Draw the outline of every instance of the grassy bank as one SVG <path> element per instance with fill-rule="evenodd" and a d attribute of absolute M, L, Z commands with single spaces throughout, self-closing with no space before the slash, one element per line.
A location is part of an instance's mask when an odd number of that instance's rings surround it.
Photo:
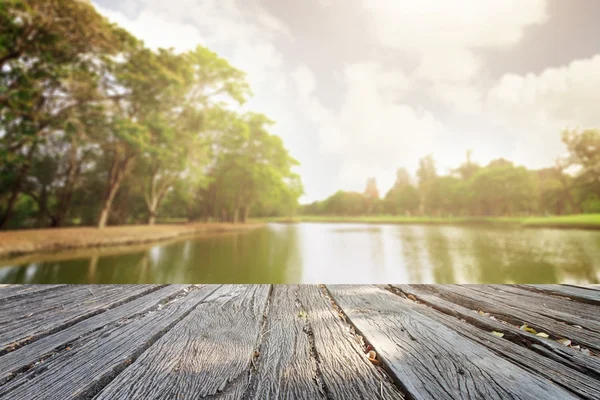
<path fill-rule="evenodd" d="M 110 246 L 120 246 L 153 242 L 173 239 L 178 237 L 202 234 L 253 230 L 263 225 L 258 222 L 244 224 L 199 223 L 179 224 L 162 224 L 150 226 L 144 225 L 109 227 L 102 229 L 86 227 L 8 231 L 0 232 L 0 258 L 4 258 L 39 252 L 49 252 L 72 249 L 92 248 Z"/>
<path fill-rule="evenodd" d="M 354 217 L 350 216 L 346 217 L 342 216 L 299 216 L 292 219 L 288 218 L 266 218 L 255 220 L 262 222 L 277 222 L 284 223 L 307 222 L 334 223 L 358 223 L 391 224 L 420 224 L 443 225 L 485 225 L 508 226 L 516 226 L 536 228 L 593 229 L 600 229 L 600 214 L 582 214 L 578 215 L 541 217 L 445 217 L 441 218 L 433 217 L 380 216 L 360 216 Z"/>

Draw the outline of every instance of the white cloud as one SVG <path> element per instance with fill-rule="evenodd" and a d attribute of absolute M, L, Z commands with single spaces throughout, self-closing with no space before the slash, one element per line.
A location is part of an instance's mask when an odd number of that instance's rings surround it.
<path fill-rule="evenodd" d="M 495 122 L 518 135 L 519 139 L 515 153 L 515 159 L 536 166 L 547 165 L 565 149 L 560 140 L 560 131 L 566 128 L 600 128 L 600 114 L 598 110 L 597 99 L 600 92 L 600 54 L 591 58 L 574 61 L 565 66 L 547 69 L 538 74 L 529 74 L 522 76 L 509 74 L 504 76 L 490 89 L 485 102 L 485 114 Z"/>
<path fill-rule="evenodd" d="M 483 93 L 477 88 L 469 85 L 451 84 L 440 83 L 432 86 L 432 92 L 445 104 L 458 113 L 467 114 L 478 114 L 482 112 L 483 106 Z"/>
<path fill-rule="evenodd" d="M 179 51 L 183 51 L 192 49 L 205 42 L 198 31 L 194 26 L 176 21 L 165 20 L 161 14 L 149 9 L 142 11 L 136 19 L 131 19 L 125 15 L 126 9 L 123 13 L 111 10 L 95 5 L 98 11 L 104 15 L 111 21 L 126 29 L 135 36 L 142 39 L 146 45 L 152 48 L 156 48 L 160 47 L 167 48 L 172 47 Z M 133 7 L 131 2 L 123 3 L 128 9 Z"/>
<path fill-rule="evenodd" d="M 338 112 L 324 108 L 313 93 L 315 82 L 312 72 L 305 66 L 301 66 L 292 74 L 303 105 L 310 113 L 318 125 L 320 144 L 320 151 L 326 155 L 340 157 L 342 164 L 338 177 L 338 185 L 348 190 L 363 190 L 364 183 L 369 176 L 384 177 L 379 187 L 386 188 L 393 182 L 393 176 L 396 166 L 416 166 L 419 158 L 435 148 L 435 137 L 444 134 L 444 128 L 429 111 L 414 108 L 398 101 L 398 97 L 389 96 L 388 90 L 400 96 L 412 89 L 408 79 L 399 71 L 384 70 L 381 66 L 375 63 L 360 63 L 347 66 L 344 71 L 345 91 L 343 95 L 344 102 Z"/>
<path fill-rule="evenodd" d="M 544 23 L 547 19 L 547 0 L 491 0 L 474 2 L 470 0 L 457 0 L 440 2 L 436 0 L 363 0 L 363 6 L 369 12 L 372 29 L 375 35 L 383 45 L 415 54 L 418 58 L 417 76 L 438 81 L 463 81 L 474 77 L 482 67 L 482 63 L 474 51 L 479 48 L 499 48 L 511 46 L 519 42 L 528 26 Z"/>

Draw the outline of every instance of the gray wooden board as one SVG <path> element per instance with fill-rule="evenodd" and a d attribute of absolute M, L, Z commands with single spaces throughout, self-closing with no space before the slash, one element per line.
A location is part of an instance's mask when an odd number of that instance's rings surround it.
<path fill-rule="evenodd" d="M 295 297 L 298 287 L 287 285 L 279 285 L 273 287 L 271 302 L 268 312 L 264 334 L 261 341 L 259 357 L 255 360 L 256 370 L 252 377 L 247 398 L 251 399 L 290 398 L 302 400 L 325 398 L 325 391 L 320 385 L 320 379 L 316 361 L 311 353 L 311 343 L 305 320 L 307 316 L 302 313 Z"/>
<path fill-rule="evenodd" d="M 77 322 L 159 288 L 157 285 L 66 285 L 56 290 L 35 293 L 12 301 L 0 303 L 0 355 L 25 343 L 67 327 Z"/>
<path fill-rule="evenodd" d="M 400 399 L 402 395 L 391 382 L 385 380 L 375 366 L 370 363 L 358 344 L 350 335 L 319 288 L 313 285 L 275 285 L 273 291 L 264 335 L 260 348 L 260 355 L 256 361 L 256 370 L 252 376 L 248 399 L 316 399 L 320 398 L 339 399 Z"/>
<path fill-rule="evenodd" d="M 20 297 L 33 294 L 33 293 L 46 291 L 53 290 L 66 285 L 27 285 L 15 284 L 13 285 L 0 286 L 0 302 L 14 299 Z"/>
<path fill-rule="evenodd" d="M 559 338 L 566 338 L 577 344 L 587 347 L 596 351 L 600 351 L 600 333 L 575 327 L 540 314 L 534 311 L 529 310 L 529 307 L 515 306 L 506 302 L 501 302 L 487 294 L 483 294 L 466 286 L 454 285 L 421 285 L 420 287 L 438 294 L 442 297 L 455 303 L 460 304 L 475 310 L 479 310 L 490 313 L 501 319 L 517 324 L 525 324 L 539 332 L 544 332 Z"/>
<path fill-rule="evenodd" d="M 0 387 L 0 399 L 31 399 L 38 398 L 42 392 L 44 400 L 59 400 L 91 397 L 109 382 L 157 340 L 191 312 L 204 299 L 217 289 L 219 285 L 207 285 L 188 292 L 185 297 L 174 300 L 158 310 L 129 319 L 114 323 L 81 338 L 74 342 L 67 348 L 10 380 Z"/>
<path fill-rule="evenodd" d="M 248 384 L 250 369 L 252 367 L 253 353 L 260 336 L 264 313 L 270 288 L 268 285 L 227 285 L 214 292 L 187 317 L 176 325 L 97 395 L 96 399 L 154 399 L 199 398 L 210 396 L 229 398 L 240 398 Z"/>
<path fill-rule="evenodd" d="M 505 300 L 513 299 L 517 302 L 522 303 L 526 303 L 529 307 L 533 306 L 540 310 L 539 312 L 556 319 L 559 317 L 564 319 L 567 323 L 569 318 L 575 318 L 579 320 L 574 322 L 581 322 L 593 330 L 600 329 L 600 308 L 596 305 L 574 301 L 559 297 L 545 295 L 545 294 L 524 289 L 517 285 L 467 285 L 472 288 L 481 291 L 486 291 L 489 289 L 496 289 L 496 294 L 500 292 Z"/>
<path fill-rule="evenodd" d="M 536 346 L 537 351 L 541 352 L 566 366 L 570 367 L 595 377 L 600 377 L 600 358 L 587 355 L 578 350 L 568 347 L 549 338 L 542 338 L 510 324 L 503 323 L 496 319 L 481 315 L 473 309 L 448 301 L 431 291 L 437 285 L 391 285 L 399 289 L 407 295 L 411 294 L 421 301 L 425 302 L 441 311 L 464 319 L 470 323 L 490 331 L 497 331 L 505 334 L 505 338 L 527 347 Z"/>
<path fill-rule="evenodd" d="M 598 374 L 598 360 L 594 357 L 586 356 L 580 352 L 549 340 L 538 337 L 532 334 L 490 319 L 458 305 L 453 304 L 410 285 L 393 285 L 407 295 L 412 295 L 419 301 L 424 303 L 418 310 L 424 314 L 440 321 L 454 330 L 475 341 L 528 370 L 552 381 L 580 396 L 589 399 L 600 399 L 600 374 Z M 519 339 L 523 339 L 541 346 L 547 346 L 551 349 L 556 348 L 552 353 L 561 361 L 556 361 L 552 358 L 548 358 L 533 351 L 507 340 L 511 334 Z M 574 365 L 569 359 L 575 358 L 590 369 L 578 368 L 582 365 Z M 505 334 L 502 339 L 491 334 L 492 330 Z M 595 374 L 594 378 L 578 370 Z M 577 371 L 568 367 L 575 366 Z M 422 308 L 426 305 L 431 308 Z M 463 318 L 465 322 L 458 319 Z"/>
<path fill-rule="evenodd" d="M 297 295 L 301 305 L 306 313 L 306 317 L 314 337 L 314 346 L 317 354 L 321 372 L 329 397 L 335 399 L 399 399 L 403 397 L 401 393 L 393 384 L 383 377 L 380 371 L 368 360 L 361 347 L 349 334 L 347 325 L 340 320 L 339 316 L 317 286 L 309 285 L 299 285 Z"/>
<path fill-rule="evenodd" d="M 189 285 L 169 285 L 130 301 L 105 312 L 83 320 L 70 327 L 47 336 L 0 357 L 0 384 L 14 373 L 50 354 L 61 346 L 65 346 L 82 336 L 122 319 L 145 313 L 171 297 L 183 291 Z"/>
<path fill-rule="evenodd" d="M 515 307 L 520 307 L 527 310 L 552 319 L 572 325 L 577 326 L 600 333 L 600 315 L 599 308 L 590 304 L 573 302 L 565 299 L 551 296 L 547 296 L 508 285 L 462 285 L 472 290 L 478 292 L 502 303 L 506 303 Z"/>
<path fill-rule="evenodd" d="M 552 398 L 556 400 L 577 398 L 560 387 L 527 371 L 499 356 L 483 346 L 459 334 L 438 321 L 418 312 L 414 303 L 375 286 L 331 285 L 328 289 L 350 320 L 371 344 L 404 387 L 404 391 L 415 399 L 529 399 Z"/>
<path fill-rule="evenodd" d="M 600 291 L 596 288 L 588 288 L 565 285 L 549 285 L 538 284 L 534 285 L 519 285 L 526 289 L 542 292 L 547 294 L 551 294 L 561 296 L 568 297 L 573 300 L 586 303 L 592 304 L 597 306 L 600 305 Z"/>

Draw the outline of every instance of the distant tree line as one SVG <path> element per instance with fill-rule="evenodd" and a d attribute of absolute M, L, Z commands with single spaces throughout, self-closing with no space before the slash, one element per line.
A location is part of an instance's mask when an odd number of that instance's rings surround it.
<path fill-rule="evenodd" d="M 600 213 L 600 130 L 571 130 L 563 132 L 562 139 L 568 150 L 568 156 L 557 159 L 554 166 L 537 170 L 529 170 L 504 159 L 497 159 L 484 166 L 473 162 L 469 151 L 464 163 L 446 175 L 438 174 L 432 155 L 421 158 L 415 181 L 403 167 L 397 171 L 395 185 L 380 199 L 374 178 L 369 179 L 364 193 L 339 191 L 326 199 L 302 206 L 301 213 L 307 215 L 353 216 L 382 214 L 393 215 L 444 217 L 453 216 L 512 216 L 535 215 L 558 215 L 582 213 Z"/>
<path fill-rule="evenodd" d="M 101 16 L 87 0 L 2 0 L 0 4 L 0 228 L 122 224 L 145 222 L 152 224 L 160 217 L 243 222 L 255 210 L 286 210 L 295 208 L 303 190 L 299 177 L 291 171 L 296 162 L 288 153 L 280 138 L 268 132 L 272 122 L 263 114 L 234 112 L 228 105 L 243 104 L 251 95 L 245 75 L 209 49 L 199 46 L 191 51 L 179 53 L 171 49 L 150 50 L 141 41 Z"/>

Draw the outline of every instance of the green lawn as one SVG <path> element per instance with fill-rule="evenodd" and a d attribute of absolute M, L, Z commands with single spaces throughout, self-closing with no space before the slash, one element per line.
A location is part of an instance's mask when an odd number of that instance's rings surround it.
<path fill-rule="evenodd" d="M 320 222 L 343 223 L 374 223 L 397 224 L 454 224 L 458 225 L 467 224 L 514 225 L 518 225 L 526 227 L 542 227 L 575 228 L 600 229 L 600 214 L 580 214 L 578 215 L 539 217 L 420 217 L 392 216 L 388 215 L 374 216 L 299 216 L 292 218 L 285 217 L 269 218 L 259 218 L 258 221 L 267 222 Z"/>

